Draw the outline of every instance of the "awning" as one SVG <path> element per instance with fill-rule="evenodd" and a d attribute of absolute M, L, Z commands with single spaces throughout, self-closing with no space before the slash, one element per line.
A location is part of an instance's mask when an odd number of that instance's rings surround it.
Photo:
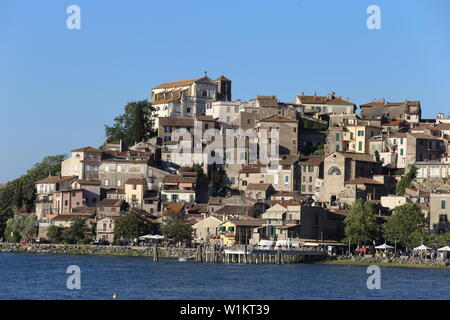
<path fill-rule="evenodd" d="M 444 246 L 446 247 L 439 248 L 438 251 L 450 251 L 450 247 L 448 246 Z"/>
<path fill-rule="evenodd" d="M 220 226 L 219 229 L 219 231 L 226 231 L 226 227 L 224 226 Z"/>
<path fill-rule="evenodd" d="M 430 250 L 433 248 L 430 248 L 422 244 L 421 246 L 414 248 L 414 250 Z"/>
<path fill-rule="evenodd" d="M 392 249 L 395 248 L 391 246 L 386 244 L 386 243 L 383 244 L 375 247 L 375 249 Z"/>
<path fill-rule="evenodd" d="M 234 226 L 229 226 L 228 229 L 229 232 L 233 232 L 234 230 Z"/>
<path fill-rule="evenodd" d="M 257 244 L 260 246 L 272 246 L 274 243 L 274 241 L 270 240 L 259 240 L 261 241 Z"/>
<path fill-rule="evenodd" d="M 290 241 L 288 240 L 277 240 L 276 245 L 277 246 L 288 246 L 290 243 Z"/>

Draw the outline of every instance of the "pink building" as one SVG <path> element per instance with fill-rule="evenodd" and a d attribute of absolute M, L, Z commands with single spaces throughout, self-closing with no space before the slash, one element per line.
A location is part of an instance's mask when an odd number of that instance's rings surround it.
<path fill-rule="evenodd" d="M 52 214 L 68 214 L 72 213 L 74 208 L 96 207 L 100 200 L 100 181 L 75 180 L 68 189 L 60 190 L 56 192 L 53 198 Z"/>

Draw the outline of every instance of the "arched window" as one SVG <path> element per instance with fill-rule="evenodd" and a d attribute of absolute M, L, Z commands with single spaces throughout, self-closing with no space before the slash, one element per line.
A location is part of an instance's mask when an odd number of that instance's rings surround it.
<path fill-rule="evenodd" d="M 334 174 L 339 175 L 341 174 L 341 170 L 338 167 L 334 166 L 335 167 L 331 167 L 328 172 L 328 175 L 332 175 Z"/>

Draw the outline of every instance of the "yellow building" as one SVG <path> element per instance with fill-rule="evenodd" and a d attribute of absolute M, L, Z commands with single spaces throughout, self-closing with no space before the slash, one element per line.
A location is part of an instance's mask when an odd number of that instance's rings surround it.
<path fill-rule="evenodd" d="M 344 144 L 343 147 L 345 152 L 365 153 L 368 154 L 369 152 L 369 145 L 368 140 L 374 136 L 381 134 L 382 128 L 374 126 L 358 125 L 347 125 L 343 134 L 343 140 Z"/>
<path fill-rule="evenodd" d="M 142 208 L 143 203 L 143 199 L 147 188 L 146 180 L 143 178 L 131 178 L 126 181 L 125 186 L 125 201 L 132 207 Z"/>
<path fill-rule="evenodd" d="M 250 240 L 252 239 L 252 235 L 255 229 L 262 226 L 262 220 L 250 219 L 241 220 L 237 220 L 231 219 L 220 224 L 218 228 L 218 232 L 220 237 L 220 241 L 222 245 L 244 245 L 249 244 Z"/>

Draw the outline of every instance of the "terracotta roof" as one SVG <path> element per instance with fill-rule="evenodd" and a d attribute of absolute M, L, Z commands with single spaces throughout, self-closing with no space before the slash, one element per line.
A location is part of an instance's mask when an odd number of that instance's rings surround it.
<path fill-rule="evenodd" d="M 185 80 L 170 82 L 163 83 L 152 89 L 159 89 L 177 87 L 184 86 L 188 86 L 197 81 L 204 78 L 205 77 L 199 77 L 201 78 L 196 78 Z"/>
<path fill-rule="evenodd" d="M 77 183 L 81 185 L 101 185 L 101 181 L 97 180 L 75 180 L 74 183 Z"/>
<path fill-rule="evenodd" d="M 278 102 L 275 96 L 258 96 L 254 99 L 262 106 L 271 107 L 276 107 L 278 106 Z"/>
<path fill-rule="evenodd" d="M 380 124 L 383 126 L 397 126 L 405 122 L 405 120 L 393 120 L 395 121 L 391 121 L 384 123 Z"/>
<path fill-rule="evenodd" d="M 346 181 L 345 184 L 367 184 L 378 185 L 382 185 L 384 184 L 376 180 L 369 178 L 361 177 L 357 177 L 357 178 L 350 180 Z"/>
<path fill-rule="evenodd" d="M 238 172 L 241 173 L 261 173 L 261 166 L 255 165 L 246 165 Z"/>
<path fill-rule="evenodd" d="M 102 151 L 98 149 L 88 146 L 87 147 L 71 150 L 71 152 L 93 152 L 102 153 Z"/>
<path fill-rule="evenodd" d="M 201 115 L 197 116 L 196 115 L 196 120 L 199 121 L 209 121 L 213 122 L 217 121 L 211 116 Z"/>
<path fill-rule="evenodd" d="M 238 219 L 240 220 L 234 219 L 233 219 L 228 220 L 237 226 L 242 226 L 257 227 L 262 225 L 264 221 L 263 220 L 249 219 Z"/>
<path fill-rule="evenodd" d="M 178 101 L 182 98 L 178 97 L 171 97 L 163 99 L 155 100 L 151 103 L 154 105 L 168 103 L 176 101 Z"/>
<path fill-rule="evenodd" d="M 271 185 L 272 184 L 262 183 L 258 184 L 254 183 L 249 183 L 246 189 L 247 190 L 254 190 L 263 191 L 267 191 Z"/>
<path fill-rule="evenodd" d="M 113 189 L 106 192 L 108 194 L 123 194 L 125 193 L 125 189 Z"/>
<path fill-rule="evenodd" d="M 36 180 L 36 184 L 51 183 L 57 183 L 63 180 L 69 179 L 72 178 L 72 179 L 75 177 L 69 176 L 63 176 L 65 177 L 57 176 L 51 176 L 44 179 L 37 181 Z"/>
<path fill-rule="evenodd" d="M 437 140 L 442 140 L 441 138 L 437 137 L 422 133 L 407 133 L 410 135 L 416 138 L 416 139 L 420 139 Z"/>
<path fill-rule="evenodd" d="M 178 214 L 184 209 L 185 205 L 183 204 L 167 204 L 164 206 L 164 210 L 163 214 L 166 215 L 170 213 L 173 213 Z"/>
<path fill-rule="evenodd" d="M 252 207 L 251 206 L 231 205 L 227 205 L 222 208 L 218 209 L 215 213 L 216 214 L 225 215 L 249 215 L 251 212 Z"/>
<path fill-rule="evenodd" d="M 279 160 L 279 164 L 284 165 L 290 165 L 295 163 L 299 160 L 299 156 L 295 155 L 285 155 Z"/>
<path fill-rule="evenodd" d="M 311 96 L 299 95 L 297 97 L 302 104 L 335 104 L 350 105 L 354 105 L 354 104 L 348 101 L 341 98 L 335 97 L 331 99 L 330 99 L 326 96 Z"/>
<path fill-rule="evenodd" d="M 263 119 L 257 122 L 285 122 L 298 123 L 298 120 L 286 116 L 278 115 L 274 115 Z"/>
<path fill-rule="evenodd" d="M 299 165 L 301 166 L 305 165 L 312 166 L 318 166 L 322 163 L 323 159 L 322 157 L 318 156 L 312 156 L 308 157 L 304 157 L 300 159 Z"/>
<path fill-rule="evenodd" d="M 194 127 L 194 119 L 192 118 L 188 118 L 182 117 L 178 118 L 174 117 L 160 117 L 159 120 L 159 126 L 171 126 L 190 127 Z"/>
<path fill-rule="evenodd" d="M 374 157 L 375 156 L 360 153 L 344 152 L 337 152 L 335 153 L 341 154 L 347 158 L 350 158 L 356 161 L 369 162 L 377 162 Z"/>
<path fill-rule="evenodd" d="M 231 81 L 231 80 L 222 75 L 220 76 L 215 80 L 218 81 L 222 81 L 220 80 L 225 81 Z"/>
<path fill-rule="evenodd" d="M 134 184 L 132 185 L 142 184 L 142 185 L 146 184 L 146 180 L 143 178 L 130 178 L 124 183 L 127 184 Z"/>
<path fill-rule="evenodd" d="M 163 183 L 196 183 L 197 179 L 196 177 L 185 177 L 177 175 L 168 175 L 163 178 Z"/>
<path fill-rule="evenodd" d="M 125 201 L 121 199 L 104 199 L 99 203 L 98 202 L 97 207 L 121 207 L 122 205 Z"/>

